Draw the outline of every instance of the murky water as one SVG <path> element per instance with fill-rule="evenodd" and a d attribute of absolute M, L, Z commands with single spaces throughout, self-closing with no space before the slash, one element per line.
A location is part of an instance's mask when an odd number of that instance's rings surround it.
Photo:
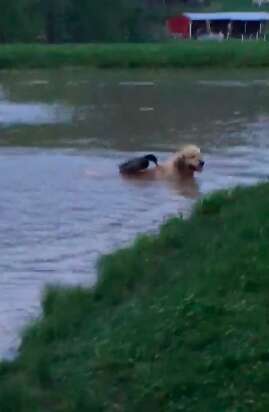
<path fill-rule="evenodd" d="M 190 142 L 197 143 L 205 154 L 206 166 L 204 173 L 197 177 L 198 190 L 202 194 L 212 190 L 239 184 L 252 184 L 269 176 L 269 79 L 266 72 L 181 72 L 165 71 L 96 72 L 84 70 L 66 71 L 50 71 L 4 72 L 0 73 L 0 283 L 0 356 L 10 356 L 17 349 L 19 332 L 27 320 L 39 314 L 41 293 L 45 284 L 56 282 L 68 284 L 91 284 L 96 281 L 95 264 L 98 255 L 131 241 L 137 233 L 156 230 L 164 219 L 171 215 L 189 212 L 194 199 L 180 188 L 161 183 L 136 183 L 122 180 L 117 173 L 117 164 L 135 153 L 155 152 L 162 160 L 183 143 Z"/>

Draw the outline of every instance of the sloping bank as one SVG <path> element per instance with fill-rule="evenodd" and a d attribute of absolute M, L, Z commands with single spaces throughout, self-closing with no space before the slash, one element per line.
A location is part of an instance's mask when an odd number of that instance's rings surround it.
<path fill-rule="evenodd" d="M 141 238 L 131 247 L 103 258 L 100 264 L 101 279 L 95 290 L 69 289 L 50 290 L 44 300 L 44 318 L 26 332 L 19 357 L 15 362 L 2 364 L 0 370 L 0 410 L 4 412 L 83 412 L 108 411 L 148 412 L 205 411 L 209 412 L 232 411 L 247 411 L 264 412 L 269 410 L 269 252 L 269 184 L 263 184 L 256 187 L 218 193 L 200 203 L 188 222 L 175 218 L 163 226 L 158 236 Z"/>
<path fill-rule="evenodd" d="M 173 67 L 177 68 L 206 67 L 243 67 L 269 67 L 269 43 L 261 41 L 248 41 L 244 42 L 238 41 L 210 42 L 188 41 L 147 44 L 105 44 L 57 45 L 53 46 L 36 44 L 37 45 L 2 45 L 0 49 L 0 69 L 21 68 L 53 68 L 79 66 L 99 68 L 152 68 Z"/>

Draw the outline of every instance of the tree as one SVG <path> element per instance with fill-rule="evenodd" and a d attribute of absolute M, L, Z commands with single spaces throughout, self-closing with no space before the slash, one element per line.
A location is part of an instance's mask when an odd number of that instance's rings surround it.
<path fill-rule="evenodd" d="M 69 0 L 40 0 L 40 5 L 39 7 L 42 18 L 43 26 L 43 30 L 45 37 L 46 41 L 50 43 L 62 42 L 66 40 L 68 36 L 66 30 L 66 26 L 67 12 L 69 5 Z"/>
<path fill-rule="evenodd" d="M 130 8 L 127 4 L 128 0 L 117 0 L 116 2 L 113 0 L 74 0 L 70 1 L 67 13 L 67 20 L 66 24 L 67 30 L 73 41 L 77 42 L 98 41 L 106 42 L 115 41 L 123 41 L 125 37 L 126 28 L 125 24 Z"/>
<path fill-rule="evenodd" d="M 0 42 L 31 41 L 37 36 L 39 29 L 40 20 L 39 19 L 39 5 L 37 0 L 0 0 Z"/>
<path fill-rule="evenodd" d="M 50 43 L 73 42 L 108 42 L 141 41 L 148 39 L 149 27 L 153 25 L 163 27 L 164 14 L 167 7 L 157 2 L 158 6 L 150 6 L 146 0 L 44 0 L 0 0 L 0 42 L 33 42 L 42 39 Z"/>

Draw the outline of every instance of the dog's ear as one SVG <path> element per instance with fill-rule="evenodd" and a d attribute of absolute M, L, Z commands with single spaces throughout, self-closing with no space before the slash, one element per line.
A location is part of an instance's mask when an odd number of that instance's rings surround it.
<path fill-rule="evenodd" d="M 185 158 L 183 154 L 178 155 L 175 159 L 174 162 L 175 167 L 179 170 L 181 170 L 186 166 L 185 162 Z"/>

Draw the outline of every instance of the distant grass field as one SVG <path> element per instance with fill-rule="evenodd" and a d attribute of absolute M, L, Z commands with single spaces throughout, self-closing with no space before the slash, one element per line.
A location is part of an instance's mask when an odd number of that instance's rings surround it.
<path fill-rule="evenodd" d="M 41 68 L 56 68 L 80 66 L 99 68 L 161 68 L 172 67 L 177 68 L 224 67 L 269 67 L 269 42 L 257 41 L 242 42 L 238 41 L 226 41 L 222 43 L 191 41 L 172 41 L 167 43 L 135 44 L 120 44 L 62 45 L 51 46 L 45 45 L 6 45 L 0 47 L 0 69 Z"/>
<path fill-rule="evenodd" d="M 268 252 L 269 236 L 268 202 L 269 196 L 269 183 L 255 187 L 222 192 L 205 199 L 199 204 L 189 220 L 172 219 L 162 227 L 159 235 L 139 238 L 132 247 L 103 258 L 99 266 L 100 282 L 94 290 L 80 289 L 51 289 L 43 299 L 44 317 L 25 332 L 22 348 L 17 361 L 0 365 L 0 412 L 7 412 L 203 412 L 268 412 L 269 408 L 269 256 Z"/>
<path fill-rule="evenodd" d="M 269 6 L 268 5 L 264 5 L 261 7 L 257 7 L 257 6 L 253 4 L 252 0 L 212 0 L 210 6 L 208 7 L 203 7 L 199 10 L 204 11 L 267 11 L 269 10 Z"/>

